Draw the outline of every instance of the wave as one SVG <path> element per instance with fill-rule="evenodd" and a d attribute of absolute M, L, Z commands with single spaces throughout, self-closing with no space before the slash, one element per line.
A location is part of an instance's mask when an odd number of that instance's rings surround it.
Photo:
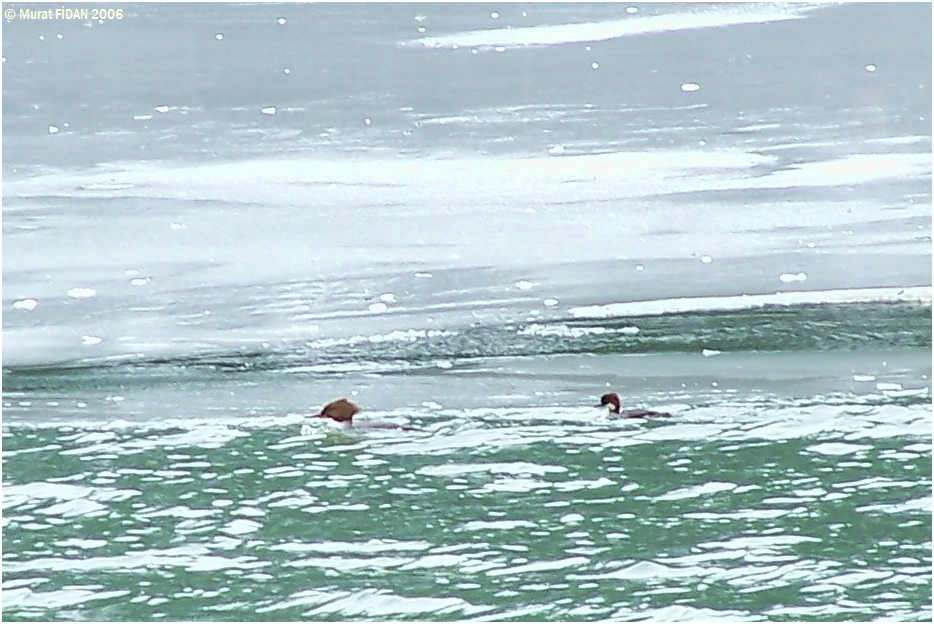
<path fill-rule="evenodd" d="M 821 3 L 772 3 L 760 4 L 756 3 L 727 6 L 704 10 L 693 10 L 667 14 L 632 17 L 626 19 L 597 22 L 469 31 L 438 36 L 423 37 L 401 44 L 429 48 L 455 48 L 462 47 L 485 48 L 500 47 L 504 48 L 537 47 L 575 43 L 604 41 L 629 36 L 702 29 L 802 19 L 810 12 L 828 5 Z"/>

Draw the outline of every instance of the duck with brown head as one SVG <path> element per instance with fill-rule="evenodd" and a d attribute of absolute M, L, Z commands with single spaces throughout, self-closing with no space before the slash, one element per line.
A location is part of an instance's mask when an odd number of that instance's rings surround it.
<path fill-rule="evenodd" d="M 323 406 L 320 412 L 313 417 L 318 418 L 328 418 L 338 423 L 343 424 L 348 427 L 353 427 L 353 416 L 359 413 L 361 409 L 359 406 L 345 398 L 341 398 L 332 401 Z M 364 430 L 371 429 L 392 429 L 408 431 L 418 431 L 419 429 L 412 427 L 385 422 L 369 422 L 359 428 Z"/>
<path fill-rule="evenodd" d="M 624 418 L 642 418 L 665 417 L 671 417 L 671 413 L 643 409 L 621 410 L 621 401 L 619 396 L 615 391 L 601 395 L 600 404 L 596 407 L 607 407 L 610 414 L 617 415 Z"/>

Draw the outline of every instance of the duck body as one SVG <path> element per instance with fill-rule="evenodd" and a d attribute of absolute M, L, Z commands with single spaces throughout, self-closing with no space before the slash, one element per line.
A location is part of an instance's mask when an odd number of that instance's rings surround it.
<path fill-rule="evenodd" d="M 602 394 L 599 407 L 608 407 L 609 413 L 624 418 L 665 418 L 673 416 L 670 413 L 643 409 L 639 409 L 625 410 L 621 409 L 621 401 L 619 395 L 614 392 Z"/>
<path fill-rule="evenodd" d="M 315 418 L 328 418 L 347 427 L 362 430 L 391 430 L 418 431 L 418 428 L 386 422 L 375 422 L 367 423 L 359 427 L 354 427 L 353 422 L 353 416 L 362 410 L 359 406 L 345 398 L 341 398 L 330 402 L 323 406 L 320 412 L 314 415 Z"/>

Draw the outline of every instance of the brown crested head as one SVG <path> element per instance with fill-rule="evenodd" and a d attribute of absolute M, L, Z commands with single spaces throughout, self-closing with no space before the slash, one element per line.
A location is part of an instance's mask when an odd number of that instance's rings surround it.
<path fill-rule="evenodd" d="M 324 406 L 319 414 L 315 415 L 318 417 L 329 418 L 338 422 L 352 423 L 353 416 L 361 411 L 357 405 L 345 398 L 340 398 L 329 403 Z"/>
<path fill-rule="evenodd" d="M 610 411 L 614 413 L 620 413 L 621 403 L 619 395 L 614 392 L 602 394 L 600 401 L 600 406 L 610 406 Z"/>

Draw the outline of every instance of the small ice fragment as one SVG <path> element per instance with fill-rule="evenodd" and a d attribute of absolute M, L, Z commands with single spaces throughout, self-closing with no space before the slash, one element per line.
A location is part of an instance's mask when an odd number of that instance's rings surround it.
<path fill-rule="evenodd" d="M 531 289 L 535 285 L 531 282 L 526 280 L 521 280 L 515 284 L 515 287 L 520 290 L 527 290 Z"/>
<path fill-rule="evenodd" d="M 385 303 L 379 302 L 369 304 L 368 308 L 370 312 L 377 313 L 381 313 L 387 311 L 388 307 Z"/>
<path fill-rule="evenodd" d="M 137 287 L 147 285 L 152 279 L 148 277 L 143 278 L 135 278 L 130 281 L 130 284 Z"/>
<path fill-rule="evenodd" d="M 30 311 L 34 310 L 37 306 L 37 301 L 34 299 L 29 298 L 16 301 L 12 304 L 14 309 L 17 309 L 26 311 Z"/>
<path fill-rule="evenodd" d="M 137 121 L 151 120 L 154 117 L 151 115 L 136 115 L 132 118 Z"/>
<path fill-rule="evenodd" d="M 644 266 L 640 264 L 638 264 L 635 266 L 635 270 L 638 272 L 640 272 L 644 270 Z"/>
<path fill-rule="evenodd" d="M 630 6 L 626 8 L 626 13 L 632 15 L 632 14 L 636 14 L 638 12 L 638 8 L 633 6 Z"/>
<path fill-rule="evenodd" d="M 859 382 L 872 382 L 876 380 L 876 378 L 874 375 L 862 374 L 857 374 L 853 376 L 853 380 Z"/>
<path fill-rule="evenodd" d="M 527 17 L 527 12 L 523 11 L 521 14 L 522 17 Z"/>
<path fill-rule="evenodd" d="M 380 295 L 379 299 L 386 303 L 395 303 L 397 300 L 394 294 L 390 293 L 387 293 Z"/>
<path fill-rule="evenodd" d="M 56 37 L 58 40 L 62 40 L 63 38 L 63 34 L 57 32 Z"/>
<path fill-rule="evenodd" d="M 91 346 L 99 344 L 103 341 L 100 337 L 84 335 L 82 338 L 83 344 L 86 346 Z"/>
<path fill-rule="evenodd" d="M 40 35 L 39 38 L 40 41 L 44 41 L 45 39 L 46 38 L 42 35 Z"/>
<path fill-rule="evenodd" d="M 429 279 L 433 277 L 433 274 L 428 272 L 416 272 L 414 276 L 417 278 L 422 279 Z"/>
<path fill-rule="evenodd" d="M 110 397 L 109 397 L 111 401 L 116 402 L 123 402 L 125 399 L 125 397 L 118 395 L 114 395 Z"/>
<path fill-rule="evenodd" d="M 811 242 L 807 242 L 806 245 L 809 248 L 815 248 L 815 243 Z"/>
<path fill-rule="evenodd" d="M 285 73 L 283 74 L 289 75 L 291 72 L 289 68 L 284 68 L 283 72 Z"/>
<path fill-rule="evenodd" d="M 564 146 L 559 144 L 549 148 L 548 153 L 552 155 L 560 155 L 564 154 L 566 150 Z"/>
<path fill-rule="evenodd" d="M 67 291 L 68 296 L 76 299 L 91 298 L 97 295 L 96 290 L 89 288 L 73 288 Z"/>
<path fill-rule="evenodd" d="M 417 28 L 417 31 L 420 33 L 425 33 L 427 29 L 425 27 L 421 26 Z"/>
<path fill-rule="evenodd" d="M 125 275 L 131 277 L 135 276 L 139 274 L 139 271 L 134 269 L 128 269 L 124 271 Z"/>
<path fill-rule="evenodd" d="M 53 125 L 49 125 L 48 128 L 48 133 L 51 134 L 56 134 L 60 132 L 60 130 L 58 126 Z"/>
<path fill-rule="evenodd" d="M 219 41 L 223 40 L 224 36 L 223 34 L 219 33 L 214 36 L 217 41 Z"/>
<path fill-rule="evenodd" d="M 496 52 L 501 53 L 505 52 L 506 50 L 507 49 L 503 46 L 497 46 L 494 48 Z"/>
<path fill-rule="evenodd" d="M 279 17 L 277 21 L 279 25 L 285 25 L 287 22 L 286 18 L 283 17 Z"/>
<path fill-rule="evenodd" d="M 592 62 L 591 67 L 595 70 L 599 68 L 599 63 L 595 62 Z"/>
<path fill-rule="evenodd" d="M 700 259 L 702 263 L 706 264 L 710 264 L 712 261 L 712 257 L 710 256 L 705 255 L 700 257 Z"/>
<path fill-rule="evenodd" d="M 787 273 L 783 273 L 779 278 L 782 283 L 802 282 L 807 279 L 807 275 L 803 272 L 800 272 L 795 274 Z"/>
<path fill-rule="evenodd" d="M 494 11 L 495 12 L 491 12 L 490 17 L 493 19 L 497 19 L 501 16 L 500 15 L 498 12 Z"/>
<path fill-rule="evenodd" d="M 261 113 L 267 115 L 275 115 L 278 109 L 274 106 L 269 106 L 261 109 Z"/>
<path fill-rule="evenodd" d="M 558 305 L 559 301 L 557 299 L 549 298 L 543 300 L 543 305 L 547 307 L 553 307 L 557 305 Z"/>
<path fill-rule="evenodd" d="M 711 383 L 712 387 L 718 387 L 719 385 L 719 383 L 715 381 Z"/>
<path fill-rule="evenodd" d="M 696 83 L 685 83 L 681 85 L 681 90 L 686 93 L 696 92 L 700 89 L 700 85 Z"/>
<path fill-rule="evenodd" d="M 442 409 L 442 405 L 436 402 L 432 401 L 424 401 L 420 404 L 424 407 L 435 410 Z"/>
<path fill-rule="evenodd" d="M 453 367 L 453 363 L 448 360 L 438 360 L 434 363 L 437 368 L 442 369 L 450 369 Z"/>
<path fill-rule="evenodd" d="M 427 18 L 427 16 L 422 14 L 417 14 L 413 19 L 419 23 L 424 22 Z"/>
<path fill-rule="evenodd" d="M 619 333 L 627 335 L 635 335 L 640 332 L 639 328 L 635 326 L 627 326 L 619 329 Z"/>
<path fill-rule="evenodd" d="M 706 348 L 702 350 L 702 355 L 705 357 L 712 357 L 718 355 L 720 355 L 722 352 L 718 350 L 708 349 L 706 349 Z"/>
<path fill-rule="evenodd" d="M 364 121 L 365 125 L 371 125 L 372 121 L 371 118 L 365 118 Z"/>
<path fill-rule="evenodd" d="M 82 401 L 78 401 L 76 404 L 76 407 L 82 409 L 87 407 L 87 403 Z"/>
<path fill-rule="evenodd" d="M 471 49 L 471 54 L 476 55 L 478 54 L 478 50 L 476 48 L 472 48 L 474 49 Z"/>
<path fill-rule="evenodd" d="M 875 64 L 869 64 L 865 66 L 865 70 L 870 73 L 875 72 L 877 68 Z"/>
<path fill-rule="evenodd" d="M 896 383 L 887 383 L 881 382 L 876 384 L 877 389 L 881 391 L 898 391 L 903 389 L 903 385 Z"/>
<path fill-rule="evenodd" d="M 187 229 L 187 226 L 184 225 L 180 223 L 175 222 L 171 222 L 170 225 L 170 229 L 174 230 Z"/>
<path fill-rule="evenodd" d="M 163 114 L 167 113 L 170 109 L 170 107 L 166 105 L 161 105 L 154 108 L 154 110 L 158 112 Z"/>
<path fill-rule="evenodd" d="M 572 513 L 561 517 L 559 521 L 565 524 L 575 524 L 580 522 L 584 520 L 584 516 L 580 514 Z"/>

